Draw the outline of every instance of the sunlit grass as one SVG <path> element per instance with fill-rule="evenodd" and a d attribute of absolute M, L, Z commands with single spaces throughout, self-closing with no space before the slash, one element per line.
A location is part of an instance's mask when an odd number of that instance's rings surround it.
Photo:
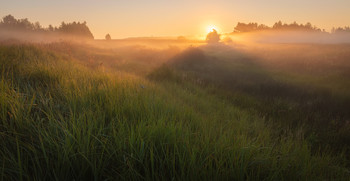
<path fill-rule="evenodd" d="M 276 127 L 269 123 L 255 111 L 241 108 L 211 92 L 211 88 L 205 88 L 184 79 L 176 72 L 169 70 L 158 70 L 163 72 L 152 74 L 151 80 L 120 72 L 104 72 L 88 68 L 77 61 L 69 59 L 63 52 L 56 52 L 42 46 L 28 45 L 0 45 L 0 70 L 1 74 L 0 85 L 0 174 L 2 180 L 111 180 L 119 179 L 124 180 L 262 180 L 311 180 L 334 179 L 339 180 L 348 178 L 349 172 L 345 166 L 344 155 L 334 155 L 325 150 L 312 152 L 309 143 L 304 137 L 302 127 L 294 130 L 281 127 L 283 134 L 277 137 L 274 135 Z"/>

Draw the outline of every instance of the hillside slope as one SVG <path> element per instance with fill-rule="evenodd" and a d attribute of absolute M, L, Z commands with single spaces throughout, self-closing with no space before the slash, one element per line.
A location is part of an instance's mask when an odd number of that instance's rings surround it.
<path fill-rule="evenodd" d="M 123 71 L 118 71 L 118 66 L 106 71 L 86 65 L 84 54 L 72 56 L 64 51 L 55 50 L 56 44 L 39 45 L 23 44 L 0 44 L 0 51 L 0 173 L 2 180 L 116 180 L 159 180 L 282 180 L 344 180 L 349 177 L 349 171 L 346 166 L 345 156 L 341 154 L 333 154 L 327 150 L 311 151 L 310 143 L 304 136 L 304 129 L 281 127 L 281 134 L 275 136 L 276 125 L 269 124 L 257 111 L 243 108 L 213 92 L 210 86 L 204 87 L 188 79 L 183 79 L 179 73 L 166 69 L 160 69 L 160 75 L 155 72 L 147 78 Z"/>

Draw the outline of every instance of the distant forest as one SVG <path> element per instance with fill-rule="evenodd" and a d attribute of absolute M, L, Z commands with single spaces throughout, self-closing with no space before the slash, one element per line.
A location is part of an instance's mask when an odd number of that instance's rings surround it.
<path fill-rule="evenodd" d="M 263 24 L 253 23 L 244 23 L 238 22 L 238 23 L 234 29 L 233 33 L 241 33 L 259 31 L 272 31 L 276 30 L 281 31 L 292 31 L 321 32 L 326 32 L 323 28 L 321 31 L 321 29 L 315 26 L 314 26 L 310 23 L 303 24 L 299 24 L 296 22 L 289 24 L 278 21 L 271 27 L 268 26 Z M 331 32 L 332 33 L 350 33 L 350 28 L 349 26 L 347 27 L 343 27 L 333 28 Z"/>
<path fill-rule="evenodd" d="M 86 39 L 95 39 L 89 28 L 86 22 L 76 22 L 68 23 L 62 22 L 60 26 L 56 27 L 50 25 L 47 27 L 43 27 L 39 22 L 31 23 L 27 18 L 21 19 L 17 19 L 11 15 L 7 15 L 0 20 L 0 31 L 33 33 L 61 35 L 71 37 Z M 324 30 L 312 25 L 311 23 L 301 24 L 296 23 L 296 22 L 289 24 L 278 21 L 271 27 L 263 24 L 253 23 L 244 23 L 238 22 L 232 33 L 241 33 L 263 31 L 292 31 L 315 32 L 320 32 L 329 33 Z M 350 27 L 343 27 L 333 28 L 330 33 L 335 34 L 346 33 L 350 33 Z"/>
<path fill-rule="evenodd" d="M 8 15 L 4 17 L 3 17 L 1 21 L 0 22 L 0 31 L 14 31 L 25 32 L 52 33 L 58 33 L 64 35 L 72 36 L 80 38 L 89 39 L 94 39 L 94 37 L 87 25 L 86 22 L 80 23 L 81 22 L 76 22 L 68 23 L 62 22 L 60 26 L 58 27 L 54 27 L 50 24 L 47 28 L 40 26 L 42 25 L 38 22 L 32 23 L 27 18 L 23 19 L 17 19 L 13 16 L 12 15 Z"/>

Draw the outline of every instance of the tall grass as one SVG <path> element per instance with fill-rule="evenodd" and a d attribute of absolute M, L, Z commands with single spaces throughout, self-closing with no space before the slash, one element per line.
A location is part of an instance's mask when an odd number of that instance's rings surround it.
<path fill-rule="evenodd" d="M 275 128 L 270 125 L 254 111 L 244 110 L 201 87 L 190 82 L 176 82 L 166 79 L 155 82 L 129 74 L 115 72 L 105 73 L 87 68 L 75 61 L 67 59 L 64 53 L 52 51 L 36 45 L 0 45 L 0 70 L 1 74 L 0 85 L 0 171 L 2 180 L 319 180 L 326 179 L 346 180 L 350 175 L 343 155 L 333 155 L 323 149 L 315 153 L 311 152 L 309 144 L 304 138 L 302 128 L 295 130 L 285 129 L 283 135 L 276 137 L 272 133 Z"/>
<path fill-rule="evenodd" d="M 328 53 L 319 53 L 308 57 L 296 56 L 291 60 L 282 55 L 277 56 L 274 61 L 275 65 L 267 65 L 272 62 L 261 60 L 265 55 L 253 56 L 228 46 L 222 45 L 210 45 L 197 48 L 191 48 L 179 54 L 166 64 L 152 72 L 149 77 L 154 80 L 168 80 L 182 84 L 195 84 L 205 89 L 209 88 L 211 93 L 221 97 L 231 102 L 236 106 L 251 112 L 256 112 L 268 122 L 277 123 L 275 132 L 278 136 L 281 132 L 281 126 L 294 129 L 302 126 L 306 137 L 310 137 L 309 141 L 316 150 L 321 147 L 330 149 L 335 152 L 341 152 L 345 150 L 350 155 L 350 132 L 349 115 L 350 101 L 349 86 L 343 82 L 349 81 L 346 68 L 340 69 L 340 63 L 345 68 L 350 64 L 342 60 L 350 56 L 350 54 L 345 54 L 339 57 L 316 61 L 320 58 L 331 57 L 342 51 L 334 51 L 337 46 L 333 47 L 331 52 L 326 49 Z M 294 63 L 302 61 L 308 65 L 307 71 L 298 68 L 293 68 Z M 316 47 L 306 47 L 312 50 L 319 48 L 325 50 L 322 46 L 313 45 Z M 288 52 L 284 51 L 287 56 L 297 48 L 288 48 Z M 276 56 L 274 52 L 270 52 L 266 55 Z M 287 65 L 279 66 L 280 61 Z"/>

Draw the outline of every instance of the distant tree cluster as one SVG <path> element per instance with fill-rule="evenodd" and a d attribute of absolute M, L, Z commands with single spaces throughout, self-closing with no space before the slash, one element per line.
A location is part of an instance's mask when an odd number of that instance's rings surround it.
<path fill-rule="evenodd" d="M 279 22 L 277 22 L 271 27 L 268 26 L 263 24 L 253 23 L 247 23 L 249 24 L 239 22 L 234 29 L 234 32 L 238 33 L 249 32 L 265 30 L 283 30 L 302 31 L 321 32 L 321 29 L 318 28 L 310 23 L 303 24 L 299 24 L 295 22 L 290 24 L 284 23 L 283 24 L 280 20 Z"/>
<path fill-rule="evenodd" d="M 290 24 L 283 23 L 280 21 L 273 25 L 272 29 L 281 30 L 293 30 L 310 31 L 315 31 L 319 32 L 322 30 L 315 26 L 314 26 L 310 23 L 309 22 L 304 25 L 305 24 L 299 24 L 295 22 Z"/>
<path fill-rule="evenodd" d="M 342 27 L 334 28 L 332 29 L 332 33 L 350 33 L 350 27 L 348 26 L 346 27 Z"/>
<path fill-rule="evenodd" d="M 76 36 L 77 37 L 81 38 L 92 39 L 94 38 L 86 23 L 86 22 L 81 23 L 79 22 L 68 23 L 62 22 L 60 26 L 58 27 L 54 27 L 50 25 L 46 28 L 42 27 L 39 22 L 31 23 L 27 18 L 23 19 L 16 19 L 14 16 L 10 15 L 6 15 L 0 22 L 0 30 L 5 30 L 27 32 L 53 32 L 60 33 L 64 35 Z"/>
<path fill-rule="evenodd" d="M 250 32 L 260 30 L 272 29 L 271 28 L 267 26 L 262 24 L 258 25 L 258 23 L 247 23 L 249 24 L 239 22 L 238 23 L 234 29 L 234 32 L 238 32 L 241 33 L 246 32 Z"/>
<path fill-rule="evenodd" d="M 3 18 L 0 22 L 0 28 L 3 29 L 10 30 L 14 30 L 33 31 L 42 31 L 44 30 L 40 24 L 39 22 L 31 23 L 27 18 L 23 19 L 17 19 L 13 16 L 12 15 L 8 15 L 4 17 Z"/>
<path fill-rule="evenodd" d="M 62 23 L 58 29 L 58 31 L 64 34 L 76 36 L 80 37 L 84 37 L 89 39 L 93 39 L 94 38 L 91 32 L 86 24 L 86 22 L 81 23 L 79 22 L 68 23 L 62 22 Z"/>

